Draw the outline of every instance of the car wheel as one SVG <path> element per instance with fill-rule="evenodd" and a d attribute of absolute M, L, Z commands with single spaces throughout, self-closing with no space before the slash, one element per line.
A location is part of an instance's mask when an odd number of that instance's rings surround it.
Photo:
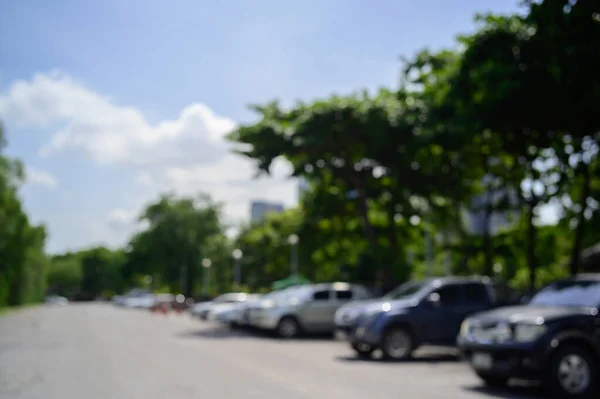
<path fill-rule="evenodd" d="M 352 346 L 358 357 L 363 358 L 370 358 L 375 350 L 375 348 L 370 345 L 366 344 L 353 343 L 351 346 Z"/>
<path fill-rule="evenodd" d="M 396 360 L 404 360 L 410 358 L 414 348 L 414 341 L 411 334 L 406 328 L 398 327 L 393 327 L 386 332 L 383 338 L 381 348 L 385 358 Z"/>
<path fill-rule="evenodd" d="M 503 387 L 507 385 L 509 379 L 507 378 L 502 377 L 488 374 L 480 372 L 476 372 L 479 377 L 487 386 L 497 388 Z"/>
<path fill-rule="evenodd" d="M 547 377 L 547 387 L 551 394 L 557 397 L 567 399 L 585 399 L 592 398 L 598 388 L 598 365 L 596 359 L 591 355 L 589 350 L 576 345 L 567 345 L 558 348 L 551 362 Z"/>
<path fill-rule="evenodd" d="M 276 332 L 279 337 L 282 338 L 288 339 L 297 337 L 300 333 L 300 328 L 299 324 L 295 318 L 291 317 L 285 317 L 280 320 L 276 329 Z"/>

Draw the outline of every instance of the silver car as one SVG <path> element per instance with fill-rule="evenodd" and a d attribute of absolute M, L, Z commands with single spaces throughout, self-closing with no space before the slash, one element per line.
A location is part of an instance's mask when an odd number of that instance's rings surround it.
<path fill-rule="evenodd" d="M 249 311 L 249 322 L 252 327 L 273 331 L 279 336 L 285 338 L 293 338 L 303 332 L 308 333 L 326 333 L 333 332 L 335 327 L 334 316 L 338 308 L 351 301 L 369 298 L 370 294 L 366 287 L 345 283 L 329 283 L 325 284 L 316 284 L 290 288 L 282 291 L 261 301 Z"/>

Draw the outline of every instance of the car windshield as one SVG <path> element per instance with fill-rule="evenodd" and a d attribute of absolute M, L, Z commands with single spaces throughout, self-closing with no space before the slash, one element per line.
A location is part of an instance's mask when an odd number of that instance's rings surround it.
<path fill-rule="evenodd" d="M 395 300 L 408 298 L 413 297 L 429 285 L 429 281 L 413 281 L 402 284 L 382 297 L 382 299 L 387 300 Z"/>
<path fill-rule="evenodd" d="M 215 303 L 219 303 L 236 302 L 238 298 L 239 294 L 234 294 L 228 293 L 230 294 L 224 294 L 217 297 L 212 301 Z"/>
<path fill-rule="evenodd" d="M 600 305 L 600 281 L 588 280 L 581 280 L 565 280 L 554 283 L 544 288 L 535 295 L 530 301 L 529 305 L 554 306 L 587 307 L 596 307 Z"/>

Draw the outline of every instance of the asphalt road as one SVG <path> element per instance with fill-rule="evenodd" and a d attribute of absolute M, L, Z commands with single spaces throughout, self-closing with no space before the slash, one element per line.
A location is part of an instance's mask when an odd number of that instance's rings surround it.
<path fill-rule="evenodd" d="M 162 315 L 97 303 L 28 309 L 0 318 L 0 398 L 21 399 L 145 399 L 232 398 L 290 399 L 339 398 L 347 399 L 386 398 L 538 398 L 538 389 L 520 387 L 499 391 L 485 390 L 467 367 L 446 351 L 425 349 L 418 352 L 415 360 L 404 363 L 356 360 L 346 344 L 323 338 L 305 339 L 285 342 L 260 335 L 229 331 L 216 325 L 191 319 L 188 315 Z"/>

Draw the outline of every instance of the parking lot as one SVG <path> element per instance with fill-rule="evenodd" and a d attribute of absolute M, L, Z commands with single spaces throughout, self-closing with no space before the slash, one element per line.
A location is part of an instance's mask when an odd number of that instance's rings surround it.
<path fill-rule="evenodd" d="M 308 338 L 286 341 L 259 334 L 228 330 L 216 324 L 194 320 L 187 314 L 153 314 L 146 311 L 114 307 L 103 303 L 48 306 L 30 309 L 0 318 L 0 398 L 55 398 L 66 399 L 125 398 L 238 398 L 259 397 L 266 399 L 331 397 L 348 399 L 417 397 L 422 398 L 539 398 L 539 389 L 532 387 L 512 387 L 506 390 L 491 390 L 483 387 L 467 366 L 459 362 L 452 351 L 425 348 L 418 351 L 414 360 L 402 363 L 358 360 L 345 344 L 326 337 Z"/>

